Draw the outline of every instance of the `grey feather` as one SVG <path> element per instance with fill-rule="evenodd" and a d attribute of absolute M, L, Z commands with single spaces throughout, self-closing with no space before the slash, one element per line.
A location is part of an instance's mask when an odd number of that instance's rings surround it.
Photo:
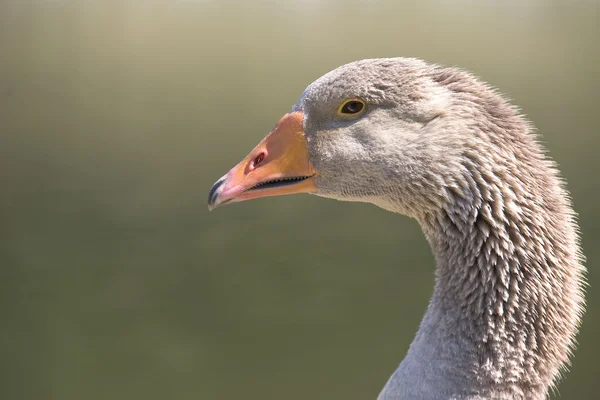
<path fill-rule="evenodd" d="M 406 399 L 544 399 L 568 364 L 584 307 L 584 270 L 575 215 L 555 165 L 544 153 L 531 125 L 502 95 L 463 70 L 432 65 L 419 60 L 398 58 L 364 60 L 345 65 L 321 77 L 307 88 L 293 109 L 303 112 L 311 162 L 319 171 L 317 195 L 341 200 L 368 202 L 418 220 L 437 259 L 435 290 L 417 334 L 408 353 L 379 396 L 379 400 Z M 366 113 L 356 118 L 337 115 L 336 109 L 347 98 L 360 98 L 367 103 Z"/>

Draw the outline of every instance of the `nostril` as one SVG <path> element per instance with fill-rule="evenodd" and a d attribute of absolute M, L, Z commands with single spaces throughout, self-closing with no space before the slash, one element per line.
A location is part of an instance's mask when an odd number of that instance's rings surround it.
<path fill-rule="evenodd" d="M 252 162 L 251 167 L 251 169 L 254 169 L 258 167 L 264 160 L 266 155 L 264 152 L 260 152 L 254 159 Z"/>

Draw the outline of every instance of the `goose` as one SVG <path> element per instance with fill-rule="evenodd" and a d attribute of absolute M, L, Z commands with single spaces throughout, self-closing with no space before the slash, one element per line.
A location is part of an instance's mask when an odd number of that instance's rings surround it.
<path fill-rule="evenodd" d="M 247 157 L 214 184 L 208 198 L 209 209 L 229 203 L 277 195 L 308 193 L 344 201 L 366 202 L 417 220 L 434 254 L 436 265 L 434 290 L 421 324 L 407 353 L 378 396 L 378 400 L 459 399 L 545 399 L 569 365 L 584 307 L 585 270 L 576 219 L 563 179 L 536 139 L 534 128 L 502 94 L 466 71 L 408 58 L 364 59 L 338 67 L 309 85 L 292 108 Z"/>

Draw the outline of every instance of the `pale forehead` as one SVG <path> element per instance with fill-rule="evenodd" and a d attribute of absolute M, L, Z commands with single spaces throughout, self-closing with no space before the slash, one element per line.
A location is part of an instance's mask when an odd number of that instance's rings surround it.
<path fill-rule="evenodd" d="M 423 78 L 428 69 L 428 65 L 421 60 L 402 58 L 390 58 L 388 59 L 370 59 L 353 62 L 339 67 L 327 73 L 309 85 L 305 90 L 294 108 L 302 107 L 306 103 L 322 103 L 352 97 L 358 97 L 370 102 L 379 103 L 398 100 L 398 96 L 403 94 L 410 95 L 410 91 L 418 91 L 417 81 Z"/>

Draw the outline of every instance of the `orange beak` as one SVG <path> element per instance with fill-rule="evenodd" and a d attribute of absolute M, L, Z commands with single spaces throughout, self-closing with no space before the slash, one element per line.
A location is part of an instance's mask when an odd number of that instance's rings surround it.
<path fill-rule="evenodd" d="M 209 211 L 222 204 L 247 200 L 264 197 L 300 193 L 307 193 L 316 192 L 315 178 L 317 173 L 309 160 L 307 144 L 302 125 L 304 115 L 300 112 L 293 112 L 282 117 L 271 133 L 266 136 L 250 153 L 249 155 L 214 184 L 209 194 L 208 203 Z"/>

